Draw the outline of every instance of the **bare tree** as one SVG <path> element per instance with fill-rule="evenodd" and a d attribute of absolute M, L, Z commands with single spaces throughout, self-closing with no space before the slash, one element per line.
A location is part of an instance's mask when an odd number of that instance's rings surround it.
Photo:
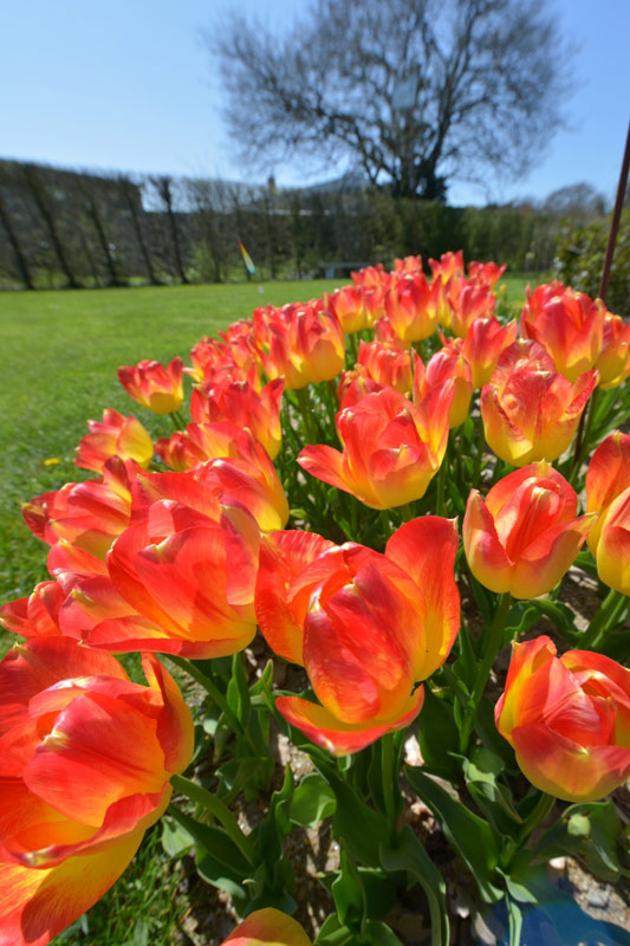
<path fill-rule="evenodd" d="M 233 17 L 206 42 L 218 57 L 228 100 L 225 116 L 235 140 L 242 143 L 244 158 L 280 160 L 297 154 L 315 156 L 324 162 L 346 160 L 351 167 L 360 167 L 372 184 L 389 182 L 395 194 L 442 199 L 451 177 L 478 179 L 490 169 L 516 176 L 537 158 L 559 124 L 563 93 L 567 87 L 566 52 L 555 17 L 545 12 L 544 0 L 317 0 L 305 18 L 282 40 L 241 16 Z"/>
<path fill-rule="evenodd" d="M 168 219 L 171 242 L 177 274 L 183 284 L 188 284 L 188 280 L 183 260 L 181 240 L 177 223 L 173 187 L 173 179 L 167 175 L 149 178 L 162 203 Z"/>
<path fill-rule="evenodd" d="M 33 290 L 35 287 L 26 256 L 21 245 L 17 230 L 13 223 L 9 209 L 6 205 L 0 191 L 0 220 L 5 230 L 10 243 L 19 273 L 26 289 Z"/>
<path fill-rule="evenodd" d="M 140 186 L 133 182 L 129 176 L 120 173 L 118 177 L 119 186 L 126 205 L 129 211 L 133 229 L 149 280 L 152 285 L 159 285 L 159 281 L 155 272 L 148 245 L 144 234 L 141 220 L 143 212 Z"/>
<path fill-rule="evenodd" d="M 49 199 L 43 179 L 39 169 L 35 165 L 23 164 L 22 169 L 23 178 L 44 223 L 60 267 L 67 280 L 68 288 L 79 288 L 80 285 L 75 276 L 69 261 L 69 257 L 60 234 L 52 203 Z"/>

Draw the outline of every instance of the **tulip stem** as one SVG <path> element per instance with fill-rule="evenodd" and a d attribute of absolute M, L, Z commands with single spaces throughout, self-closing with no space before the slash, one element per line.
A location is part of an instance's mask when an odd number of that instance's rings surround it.
<path fill-rule="evenodd" d="M 609 628 L 617 622 L 628 603 L 628 597 L 611 588 L 604 600 L 584 636 L 581 643 L 584 648 L 590 650 L 597 649 Z"/>
<path fill-rule="evenodd" d="M 310 444 L 317 443 L 318 437 L 317 431 L 313 421 L 313 405 L 306 386 L 295 391 L 303 424 L 306 441 Z"/>
<path fill-rule="evenodd" d="M 504 632 L 507 618 L 512 602 L 511 595 L 507 592 L 500 595 L 492 622 L 482 636 L 481 646 L 482 660 L 478 667 L 475 683 L 463 721 L 460 736 L 460 751 L 463 755 L 467 750 L 478 707 L 487 685 L 494 662 L 504 642 Z"/>
<path fill-rule="evenodd" d="M 445 453 L 443 459 L 437 474 L 437 486 L 436 509 L 436 515 L 441 516 L 445 515 L 445 480 L 447 469 L 447 457 L 448 447 Z"/>
<path fill-rule="evenodd" d="M 175 774 L 171 779 L 174 790 L 184 795 L 207 812 L 220 823 L 226 833 L 237 846 L 250 863 L 254 864 L 254 855 L 252 843 L 239 827 L 236 820 L 225 803 L 217 796 L 188 778 Z"/>
<path fill-rule="evenodd" d="M 556 801 L 555 797 L 541 791 L 534 807 L 524 823 L 515 839 L 510 839 L 505 845 L 501 857 L 501 862 L 505 871 L 509 873 L 509 868 L 515 856 L 526 843 L 536 829 L 545 819 L 551 811 Z"/>
<path fill-rule="evenodd" d="M 176 431 L 184 430 L 186 426 L 186 423 L 183 417 L 179 411 L 174 411 L 170 413 L 170 417 Z"/>
<path fill-rule="evenodd" d="M 578 473 L 584 454 L 587 449 L 594 417 L 596 410 L 596 403 L 599 389 L 595 388 L 588 403 L 582 413 L 579 424 L 575 444 L 570 479 Z"/>
<path fill-rule="evenodd" d="M 383 798 L 385 813 L 392 840 L 396 837 L 396 803 L 394 790 L 397 770 L 395 763 L 396 753 L 393 733 L 386 733 L 381 740 L 381 763 Z"/>

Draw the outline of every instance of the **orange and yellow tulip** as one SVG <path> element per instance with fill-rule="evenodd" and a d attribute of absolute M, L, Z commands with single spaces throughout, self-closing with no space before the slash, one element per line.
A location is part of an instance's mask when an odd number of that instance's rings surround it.
<path fill-rule="evenodd" d="M 76 451 L 75 466 L 101 473 L 106 462 L 112 457 L 116 456 L 124 460 L 131 459 L 143 467 L 149 466 L 153 453 L 153 445 L 150 435 L 143 425 L 133 416 L 125 416 L 112 409 L 104 409 L 102 421 L 88 420 L 89 433 L 82 438 Z"/>
<path fill-rule="evenodd" d="M 522 466 L 536 460 L 555 460 L 567 449 L 572 440 L 587 402 L 597 383 L 597 371 L 589 371 L 582 375 L 573 383 L 555 371 L 551 359 L 542 347 L 529 339 L 520 339 L 504 350 L 489 383 L 482 388 L 480 403 L 486 441 L 495 454 L 506 462 L 516 466 Z"/>
<path fill-rule="evenodd" d="M 608 508 L 618 495 L 630 486 L 630 436 L 618 430 L 607 436 L 599 445 L 590 459 L 586 475 L 585 487 L 587 512 L 599 514 L 589 533 L 588 544 L 591 552 L 596 555 L 600 531 Z"/>
<path fill-rule="evenodd" d="M 176 357 L 166 366 L 155 360 L 143 360 L 133 366 L 123 366 L 118 369 L 118 377 L 120 382 L 130 396 L 143 406 L 160 415 L 176 412 L 183 404 L 183 363 L 181 358 Z"/>
<path fill-rule="evenodd" d="M 67 483 L 61 489 L 40 495 L 22 506 L 22 514 L 31 531 L 52 547 L 48 563 L 51 573 L 63 570 L 93 573 L 105 573 L 104 559 L 115 538 L 126 529 L 131 517 L 131 484 L 140 469 L 131 461 L 123 461 L 115 457 L 105 462 L 102 478 L 78 483 Z M 77 557 L 76 567 L 70 564 L 68 557 Z"/>
<path fill-rule="evenodd" d="M 610 504 L 598 524 L 599 530 L 596 551 L 597 572 L 600 580 L 613 589 L 624 595 L 630 596 L 630 487 L 626 487 Z"/>
<path fill-rule="evenodd" d="M 274 459 L 279 452 L 282 440 L 280 413 L 284 384 L 282 380 L 277 379 L 270 382 L 259 392 L 247 381 L 224 382 L 216 385 L 203 385 L 194 389 L 191 398 L 191 415 L 194 422 L 198 424 L 228 422 L 240 428 L 249 428 L 255 438 L 263 445 L 270 457 Z"/>
<path fill-rule="evenodd" d="M 468 417 L 473 390 L 471 369 L 459 346 L 452 342 L 433 354 L 425 368 L 417 354 L 414 363 L 414 402 L 420 405 L 432 389 L 439 388 L 452 381 L 453 393 L 449 415 L 449 427 L 454 428 L 460 426 Z"/>
<path fill-rule="evenodd" d="M 237 926 L 221 946 L 278 946 L 311 946 L 311 942 L 298 922 L 287 915 L 274 908 L 266 908 L 252 913 L 241 923 Z"/>
<path fill-rule="evenodd" d="M 307 446 L 299 453 L 298 462 L 302 468 L 323 481 L 352 494 L 368 506 L 379 509 L 393 508 L 422 497 L 443 460 L 448 438 L 450 404 L 453 396 L 452 381 L 431 390 L 421 404 L 415 406 L 402 395 L 390 388 L 368 395 L 350 407 L 346 407 L 337 414 L 336 423 L 338 434 L 343 446 L 342 452 L 326 445 Z"/>
<path fill-rule="evenodd" d="M 470 325 L 461 345 L 461 351 L 471 367 L 473 387 L 479 389 L 489 382 L 502 352 L 516 340 L 518 329 L 517 321 L 512 321 L 503 326 L 495 317 L 476 319 Z"/>
<path fill-rule="evenodd" d="M 531 783 L 542 791 L 566 801 L 591 802 L 602 798 L 624 782 L 630 773 L 630 672 L 611 659 L 598 653 L 580 650 L 568 651 L 558 658 L 555 646 L 548 636 L 515 644 L 504 691 L 495 708 L 496 725 L 500 733 L 514 747 L 518 764 Z"/>
<path fill-rule="evenodd" d="M 446 283 L 454 276 L 463 276 L 464 272 L 464 266 L 463 251 L 449 251 L 443 254 L 439 261 L 431 258 L 429 259 L 429 263 L 433 278 Z"/>
<path fill-rule="evenodd" d="M 43 946 L 92 906 L 115 883 L 137 851 L 144 833 L 164 813 L 173 792 L 168 780 L 188 766 L 193 750 L 193 722 L 174 681 L 158 661 L 146 656 L 142 662 L 148 686 L 132 683 L 116 658 L 94 651 L 66 638 L 45 638 L 14 647 L 0 665 L 0 730 L 3 746 L 3 776 L 0 780 L 0 904 L 0 942 L 17 946 Z"/>
<path fill-rule="evenodd" d="M 623 383 L 630 374 L 630 323 L 625 323 L 620 316 L 605 312 L 604 316 L 602 348 L 596 366 L 600 376 L 600 385 L 602 389 L 610 389 L 618 386 Z"/>
<path fill-rule="evenodd" d="M 389 539 L 384 555 L 354 543 L 332 547 L 320 536 L 290 532 L 272 534 L 264 541 L 255 599 L 260 626 L 271 647 L 296 663 L 303 663 L 319 704 L 294 696 L 280 696 L 276 702 L 281 715 L 319 745 L 340 756 L 362 749 L 385 733 L 406 726 L 421 711 L 423 688 L 414 689 L 414 683 L 425 679 L 445 662 L 459 629 L 459 597 L 453 571 L 458 540 L 455 522 L 429 515 L 406 523 Z"/>
<path fill-rule="evenodd" d="M 7 603 L 0 607 L 0 624 L 10 631 L 25 637 L 40 637 L 57 636 L 61 634 L 59 627 L 59 613 L 67 594 L 58 580 L 47 580 L 37 584 L 30 595 Z"/>
<path fill-rule="evenodd" d="M 603 318 L 603 308 L 586 294 L 567 288 L 560 281 L 538 286 L 533 293 L 527 290 L 527 301 L 521 315 L 521 332 L 524 337 L 536 341 L 545 349 L 552 359 L 556 370 L 571 381 L 576 381 L 581 374 L 595 367 L 602 348 Z"/>
<path fill-rule="evenodd" d="M 431 287 L 422 273 L 396 277 L 385 295 L 385 311 L 392 329 L 401 343 L 407 346 L 427 338 L 435 332 L 438 322 L 438 314 Z"/>
<path fill-rule="evenodd" d="M 377 341 L 369 342 L 361 341 L 357 358 L 357 366 L 363 366 L 366 370 L 368 377 L 383 387 L 390 387 L 403 394 L 410 392 L 412 385 L 412 363 L 410 350 L 393 344 L 388 344 Z"/>
<path fill-rule="evenodd" d="M 367 328 L 369 320 L 369 314 L 366 308 L 363 292 L 359 286 L 346 286 L 324 296 L 324 307 L 337 318 L 345 334 L 352 334 Z"/>
<path fill-rule="evenodd" d="M 238 502 L 219 501 L 214 491 L 189 474 L 161 474 L 158 481 L 144 483 L 147 493 L 159 496 L 137 512 L 131 525 L 115 542 L 107 559 L 109 577 L 83 582 L 70 593 L 75 609 L 62 620 L 64 632 L 85 637 L 90 644 L 118 652 L 137 650 L 179 654 L 196 659 L 232 654 L 246 647 L 255 634 L 254 595 L 260 537 L 259 527 L 251 514 Z"/>
<path fill-rule="evenodd" d="M 453 277 L 445 287 L 446 299 L 450 309 L 450 317 L 444 322 L 457 336 L 464 338 L 473 322 L 478 319 L 493 317 L 496 304 L 496 298 L 489 286 L 461 277 Z"/>
<path fill-rule="evenodd" d="M 340 411 L 347 407 L 352 407 L 368 394 L 375 393 L 383 389 L 382 385 L 372 379 L 364 366 L 359 365 L 353 369 L 342 372 L 341 378 L 337 390 L 337 394 Z"/>
<path fill-rule="evenodd" d="M 577 496 L 570 484 L 546 462 L 538 462 L 519 469 L 500 480 L 489 490 L 485 502 L 477 490 L 472 490 L 469 496 L 463 526 L 464 549 L 469 566 L 476 579 L 487 588 L 498 593 L 508 592 L 520 599 L 534 598 L 551 590 L 567 571 L 585 540 L 593 519 L 591 515 L 577 517 Z"/>
<path fill-rule="evenodd" d="M 469 278 L 480 284 L 486 285 L 493 289 L 507 268 L 505 264 L 501 265 L 491 261 L 485 263 L 477 261 L 471 261 L 468 265 L 468 270 Z"/>

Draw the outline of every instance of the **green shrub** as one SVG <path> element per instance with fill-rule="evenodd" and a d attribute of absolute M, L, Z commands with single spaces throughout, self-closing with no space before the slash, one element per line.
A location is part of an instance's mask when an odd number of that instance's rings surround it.
<path fill-rule="evenodd" d="M 607 219 L 583 226 L 567 228 L 560 240 L 554 265 L 555 275 L 565 283 L 583 291 L 594 297 L 598 295 L 611 220 Z M 612 264 L 609 286 L 606 298 L 607 305 L 610 310 L 625 316 L 630 315 L 630 209 L 623 212 Z"/>

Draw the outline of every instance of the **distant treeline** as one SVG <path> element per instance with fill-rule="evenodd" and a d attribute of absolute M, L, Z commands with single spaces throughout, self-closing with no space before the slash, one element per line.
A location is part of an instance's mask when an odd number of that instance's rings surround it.
<path fill-rule="evenodd" d="M 0 286 L 17 288 L 90 287 L 181 282 L 219 282 L 246 278 L 239 252 L 239 240 L 244 243 L 263 279 L 345 274 L 353 266 L 415 253 L 434 257 L 449 249 L 463 249 L 467 259 L 494 259 L 517 271 L 541 271 L 552 265 L 562 224 L 559 215 L 527 205 L 455 208 L 432 202 L 393 198 L 388 192 L 353 188 L 277 190 L 273 183 L 255 187 L 208 179 L 87 173 L 15 161 L 0 161 Z"/>

